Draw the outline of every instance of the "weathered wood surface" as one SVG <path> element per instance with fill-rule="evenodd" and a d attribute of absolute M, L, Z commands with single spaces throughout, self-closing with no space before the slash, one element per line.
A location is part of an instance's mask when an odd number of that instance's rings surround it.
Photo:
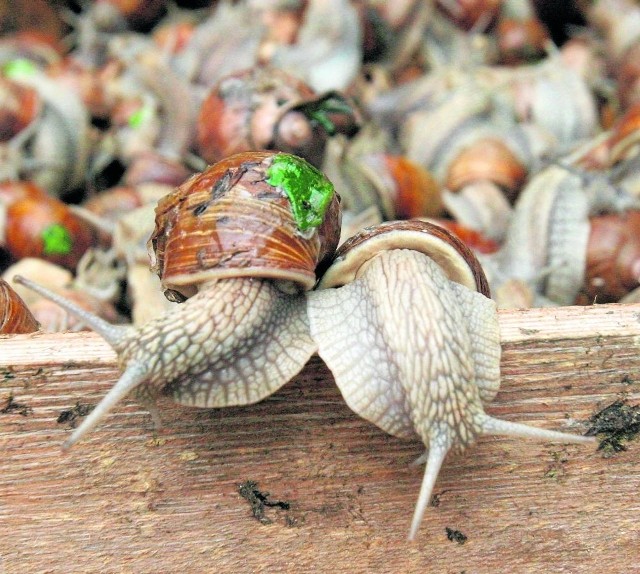
<path fill-rule="evenodd" d="M 593 447 L 543 444 L 500 438 L 484 438 L 464 455 L 448 457 L 437 484 L 438 506 L 430 508 L 415 543 L 405 540 L 423 469 L 409 464 L 421 453 L 421 444 L 391 438 L 349 412 L 321 361 L 316 356 L 297 379 L 260 404 L 242 408 L 194 410 L 162 402 L 165 428 L 154 434 L 149 417 L 130 401 L 120 407 L 98 430 L 64 456 L 59 450 L 70 424 L 56 422 L 61 412 L 79 402 L 95 404 L 118 377 L 113 352 L 94 334 L 16 336 L 0 339 L 0 409 L 10 398 L 27 409 L 10 409 L 0 417 L 0 573 L 89 572 L 175 573 L 230 572 L 359 572 L 516 573 L 640 572 L 640 443 L 632 442 L 627 450 L 607 459 Z M 503 388 L 488 410 L 499 417 L 580 433 L 591 415 L 623 396 L 632 404 L 640 403 L 640 306 L 604 306 L 501 312 Z M 265 508 L 270 525 L 253 519 L 248 502 L 238 494 L 238 484 L 256 480 L 259 489 L 290 505 L 289 509 Z M 447 540 L 445 528 L 457 529 L 468 537 L 464 545 Z"/>

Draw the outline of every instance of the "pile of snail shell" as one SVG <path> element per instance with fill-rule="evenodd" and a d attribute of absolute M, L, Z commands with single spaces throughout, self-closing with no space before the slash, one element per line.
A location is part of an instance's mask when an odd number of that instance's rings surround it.
<path fill-rule="evenodd" d="M 593 32 L 564 39 L 559 47 L 537 14 L 543 1 L 516 0 L 361 2 L 342 0 L 212 2 L 211 7 L 103 0 L 73 14 L 69 37 L 57 41 L 22 32 L 0 40 L 0 242 L 2 333 L 91 328 L 117 351 L 123 376 L 65 443 L 66 449 L 88 434 L 124 398 L 132 393 L 161 424 L 155 398 L 167 394 L 180 404 L 198 407 L 245 405 L 264 399 L 294 377 L 316 351 L 328 365 L 346 402 L 356 413 L 397 437 L 419 437 L 425 446 L 426 469 L 409 535 L 415 538 L 446 452 L 465 449 L 484 433 L 586 443 L 593 439 L 494 419 L 483 411 L 499 390 L 501 357 L 496 308 L 603 303 L 631 299 L 640 283 L 640 71 L 638 67 L 640 7 L 631 0 L 603 0 L 592 5 L 575 4 L 575 17 Z"/>

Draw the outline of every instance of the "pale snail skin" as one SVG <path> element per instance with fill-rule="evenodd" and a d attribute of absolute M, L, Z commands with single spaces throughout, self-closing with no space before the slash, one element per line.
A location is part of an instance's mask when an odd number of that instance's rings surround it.
<path fill-rule="evenodd" d="M 80 319 L 103 337 L 116 350 L 123 375 L 92 412 L 64 443 L 63 448 L 68 448 L 94 428 L 114 406 L 132 391 L 150 412 L 156 424 L 161 423 L 154 399 L 161 394 L 167 394 L 180 404 L 206 408 L 252 404 L 273 393 L 301 370 L 316 349 L 309 330 L 304 291 L 315 284 L 315 270 L 292 265 L 285 257 L 286 268 L 234 267 L 228 261 L 249 254 L 250 261 L 281 261 L 282 237 L 298 241 L 301 250 L 295 256 L 304 262 L 322 258 L 324 251 L 333 252 L 337 242 L 340 220 L 338 199 L 329 182 L 327 189 L 331 192 L 323 220 L 295 239 L 288 234 L 298 229 L 289 210 L 284 189 L 266 182 L 265 173 L 282 156 L 300 162 L 320 177 L 325 177 L 298 157 L 272 152 L 253 152 L 228 158 L 188 181 L 158 204 L 156 230 L 150 241 L 156 241 L 156 267 L 161 270 L 163 283 L 169 290 L 187 295 L 187 289 L 197 292 L 182 304 L 138 327 L 112 325 L 46 289 L 20 277 L 14 279 L 50 299 Z M 200 276 L 190 284 L 189 269 L 183 265 L 183 276 L 167 276 L 169 251 L 179 253 L 175 258 L 181 263 L 183 253 L 172 246 L 172 242 L 182 234 L 169 235 L 181 225 L 192 225 L 195 233 L 197 253 L 192 256 L 202 267 L 193 271 Z M 214 256 L 219 258 L 219 269 L 201 252 L 209 242 L 208 220 L 223 219 L 214 232 Z M 250 221 L 257 221 L 255 229 L 268 229 L 283 214 L 283 220 L 276 230 L 279 235 L 243 235 Z M 225 240 L 237 246 L 238 250 L 226 257 L 215 250 L 218 243 L 224 243 L 225 232 L 221 225 L 232 231 Z M 177 214 L 188 219 L 162 228 L 162 223 L 177 212 L 162 210 L 173 205 L 186 208 Z M 241 243 L 255 239 L 275 243 L 275 250 L 264 249 Z M 253 201 L 261 202 L 253 213 L 241 210 Z M 249 195 L 253 184 L 259 196 Z M 290 269 L 301 278 L 292 281 Z M 226 207 L 221 213 L 215 209 L 224 203 Z M 201 204 L 203 190 L 208 200 Z M 186 253 L 193 253 L 187 244 Z"/>
<path fill-rule="evenodd" d="M 331 370 L 344 398 L 352 410 L 390 434 L 405 438 L 420 437 L 428 451 L 419 461 L 427 464 L 408 539 L 414 539 L 427 506 L 440 468 L 449 449 L 462 451 L 481 435 L 489 434 L 527 437 L 553 441 L 583 443 L 595 439 L 537 428 L 494 418 L 485 413 L 483 404 L 491 401 L 499 389 L 501 348 L 495 303 L 488 298 L 488 288 L 482 271 L 470 252 L 442 228 L 424 222 L 409 221 L 386 223 L 363 231 L 343 245 L 316 290 L 307 294 L 311 333 L 319 348 L 318 353 Z"/>

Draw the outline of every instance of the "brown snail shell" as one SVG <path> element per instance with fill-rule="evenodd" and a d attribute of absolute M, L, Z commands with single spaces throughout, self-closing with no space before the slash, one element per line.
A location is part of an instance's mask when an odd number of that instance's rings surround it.
<path fill-rule="evenodd" d="M 357 160 L 365 175 L 378 191 L 383 214 L 389 219 L 409 219 L 417 217 L 428 217 L 440 215 L 444 209 L 440 186 L 432 175 L 424 168 L 406 157 L 387 153 L 366 154 Z"/>
<path fill-rule="evenodd" d="M 582 294 L 589 303 L 594 301 L 598 303 L 616 302 L 640 284 L 640 211 L 629 210 L 625 212 L 590 217 L 590 233 L 587 248 L 587 255 L 585 277 Z"/>
<path fill-rule="evenodd" d="M 197 147 L 200 154 L 206 161 L 213 163 L 229 155 L 245 151 L 267 149 L 273 138 L 274 129 L 282 113 L 281 109 L 283 105 L 312 98 L 316 95 L 308 85 L 287 73 L 274 68 L 253 67 L 247 70 L 229 75 L 218 82 L 203 101 L 197 121 Z"/>
<path fill-rule="evenodd" d="M 612 129 L 610 137 L 606 140 L 609 151 L 608 163 L 613 164 L 627 157 L 628 155 L 633 154 L 634 150 L 640 143 L 640 101 L 630 107 L 615 124 Z"/>
<path fill-rule="evenodd" d="M 315 267 L 335 248 L 339 231 L 334 227 L 339 206 L 337 198 L 332 201 L 323 224 L 308 237 L 301 233 L 292 217 L 288 199 L 265 181 L 264 175 L 276 154 L 269 152 L 249 152 L 231 156 L 188 180 L 172 194 L 161 199 L 156 210 L 156 227 L 149 244 L 153 249 L 152 262 L 165 287 L 180 292 L 186 296 L 193 293 L 195 285 L 215 278 L 232 277 L 263 277 L 296 283 L 309 290 L 316 282 Z"/>
<path fill-rule="evenodd" d="M 201 156 L 208 162 L 214 162 L 234 153 L 273 149 L 299 155 L 314 165 L 320 165 L 328 134 L 356 129 L 354 124 L 357 113 L 341 95 L 332 92 L 319 96 L 304 82 L 277 68 L 255 67 L 223 77 L 213 88 L 202 103 L 197 123 L 197 148 Z"/>
<path fill-rule="evenodd" d="M 155 203 L 164 196 L 173 191 L 174 187 L 168 185 L 153 183 L 149 184 L 127 185 L 120 185 L 100 192 L 87 199 L 81 206 L 99 217 L 114 221 L 120 217 L 145 204 L 150 203 Z"/>
<path fill-rule="evenodd" d="M 131 161 L 123 177 L 123 182 L 125 185 L 134 186 L 147 183 L 155 183 L 170 186 L 175 186 L 179 185 L 187 179 L 193 172 L 177 160 L 167 157 L 161 155 L 151 151 L 147 151 L 136 155 Z"/>
<path fill-rule="evenodd" d="M 29 333 L 37 331 L 39 326 L 37 321 L 22 299 L 11 287 L 4 279 L 0 278 L 0 334 L 10 334 Z"/>
<path fill-rule="evenodd" d="M 83 254 L 94 242 L 94 235 L 87 225 L 73 214 L 66 204 L 43 193 L 40 197 L 25 197 L 14 201 L 6 207 L 4 238 L 4 246 L 15 259 L 26 257 L 40 257 L 73 270 Z"/>
<path fill-rule="evenodd" d="M 618 94 L 622 108 L 625 109 L 634 104 L 640 102 L 640 38 L 638 38 L 633 45 L 629 47 L 623 55 L 618 69 L 617 80 Z"/>

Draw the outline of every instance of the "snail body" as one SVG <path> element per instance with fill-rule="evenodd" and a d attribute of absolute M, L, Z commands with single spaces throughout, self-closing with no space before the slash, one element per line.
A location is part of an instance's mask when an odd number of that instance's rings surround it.
<path fill-rule="evenodd" d="M 171 395 L 178 403 L 202 407 L 249 404 L 260 400 L 281 387 L 302 368 L 316 348 L 309 331 L 304 292 L 315 284 L 315 266 L 336 247 L 340 221 L 339 203 L 331 184 L 323 175 L 298 157 L 276 153 L 251 153 L 234 155 L 193 177 L 160 202 L 156 211 L 156 228 L 149 242 L 155 251 L 153 263 L 169 298 L 185 303 L 139 327 L 115 326 L 83 312 L 54 294 L 47 296 L 85 321 L 114 347 L 124 374 L 65 444 L 67 448 L 88 432 L 125 396 L 135 389 L 137 398 L 149 408 L 156 422 L 158 418 L 153 399 L 162 393 Z M 28 284 L 42 294 L 42 288 Z"/>
<path fill-rule="evenodd" d="M 427 465 L 409 536 L 414 539 L 429 500 L 440 467 L 449 449 L 462 450 L 484 434 L 519 436 L 566 442 L 586 442 L 592 439 L 497 419 L 484 412 L 484 404 L 495 398 L 500 382 L 500 339 L 495 305 L 489 298 L 488 284 L 478 261 L 460 241 L 440 227 L 422 221 L 388 222 L 362 231 L 341 246 L 320 282 L 318 290 L 310 293 L 308 310 L 312 335 L 318 346 L 320 356 L 327 363 L 347 403 L 358 414 L 393 435 L 406 438 L 419 436 L 429 453 L 419 459 Z"/>

